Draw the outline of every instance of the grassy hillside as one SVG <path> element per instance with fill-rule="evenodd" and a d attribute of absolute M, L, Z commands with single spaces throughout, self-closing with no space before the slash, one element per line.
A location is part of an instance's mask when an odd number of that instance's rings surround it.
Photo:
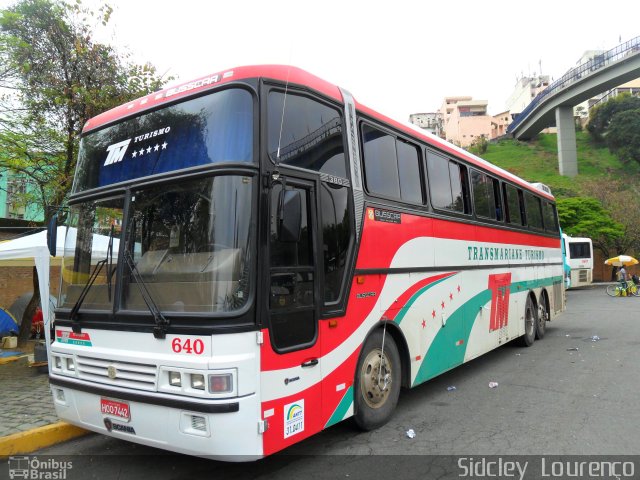
<path fill-rule="evenodd" d="M 498 143 L 490 143 L 487 150 L 481 157 L 531 182 L 541 182 L 548 185 L 557 198 L 580 195 L 583 184 L 592 180 L 610 177 L 617 180 L 624 179 L 625 182 L 640 183 L 640 164 L 634 163 L 624 165 L 604 147 L 596 146 L 592 144 L 586 132 L 577 132 L 578 177 L 572 178 L 561 176 L 558 169 L 557 142 L 557 134 L 540 134 L 533 140 L 529 142 L 521 142 L 513 140 L 504 140 Z"/>

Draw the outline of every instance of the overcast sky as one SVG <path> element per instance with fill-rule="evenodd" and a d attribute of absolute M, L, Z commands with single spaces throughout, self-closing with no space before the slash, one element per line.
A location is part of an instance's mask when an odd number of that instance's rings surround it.
<path fill-rule="evenodd" d="M 110 0 L 114 13 L 107 32 L 101 32 L 101 39 L 129 50 L 139 62 L 150 61 L 161 73 L 168 72 L 182 82 L 236 66 L 273 63 L 294 65 L 347 89 L 361 102 L 399 120 L 406 121 L 411 113 L 436 111 L 445 96 L 468 95 L 477 100 L 489 100 L 489 114 L 501 112 L 519 77 L 541 72 L 557 78 L 573 66 L 586 50 L 607 50 L 640 34 L 638 0 L 619 0 L 612 3 L 590 0 L 483 1 L 477 0 L 363 0 L 320 0 L 312 2 L 303 0 Z M 0 0 L 0 6 L 11 5 L 14 1 Z M 96 0 L 83 0 L 90 4 L 102 4 Z"/>

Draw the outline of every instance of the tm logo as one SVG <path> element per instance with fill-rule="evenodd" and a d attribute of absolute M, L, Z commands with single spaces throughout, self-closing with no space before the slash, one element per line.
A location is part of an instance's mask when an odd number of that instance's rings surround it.
<path fill-rule="evenodd" d="M 494 331 L 507 326 L 508 321 L 511 273 L 489 275 L 489 283 L 488 287 L 492 294 L 491 307 L 491 315 L 489 331 Z"/>
<path fill-rule="evenodd" d="M 130 138 L 126 140 L 109 146 L 107 148 L 108 155 L 104 164 L 105 166 L 122 161 L 131 140 Z"/>

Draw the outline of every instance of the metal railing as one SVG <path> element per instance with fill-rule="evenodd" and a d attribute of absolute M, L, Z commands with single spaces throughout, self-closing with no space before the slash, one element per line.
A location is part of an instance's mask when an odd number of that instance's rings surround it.
<path fill-rule="evenodd" d="M 507 132 L 512 133 L 515 128 L 538 106 L 547 98 L 568 87 L 577 81 L 610 64 L 632 54 L 640 53 L 640 36 L 639 36 L 619 45 L 612 49 L 601 54 L 596 55 L 591 59 L 584 63 L 570 70 L 564 75 L 550 84 L 546 89 L 541 92 L 520 112 L 509 126 Z"/>

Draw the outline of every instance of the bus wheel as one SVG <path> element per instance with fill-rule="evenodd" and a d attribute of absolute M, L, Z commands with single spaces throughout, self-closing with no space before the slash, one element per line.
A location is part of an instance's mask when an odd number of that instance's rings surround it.
<path fill-rule="evenodd" d="M 549 311 L 547 306 L 546 297 L 544 292 L 539 299 L 539 303 L 537 319 L 536 324 L 535 335 L 536 339 L 541 339 L 544 337 L 546 330 L 546 323 L 549 318 Z"/>
<path fill-rule="evenodd" d="M 401 367 L 400 358 L 397 347 L 391 335 L 386 333 L 383 347 L 383 330 L 377 330 L 370 335 L 364 344 L 356 372 L 355 385 L 355 407 L 354 420 L 359 427 L 366 431 L 372 430 L 385 424 L 391 417 L 399 398 L 401 382 Z"/>
<path fill-rule="evenodd" d="M 528 347 L 532 345 L 535 339 L 537 318 L 536 311 L 531 296 L 528 296 L 526 302 L 525 309 L 524 322 L 525 332 L 521 340 L 522 345 Z"/>

